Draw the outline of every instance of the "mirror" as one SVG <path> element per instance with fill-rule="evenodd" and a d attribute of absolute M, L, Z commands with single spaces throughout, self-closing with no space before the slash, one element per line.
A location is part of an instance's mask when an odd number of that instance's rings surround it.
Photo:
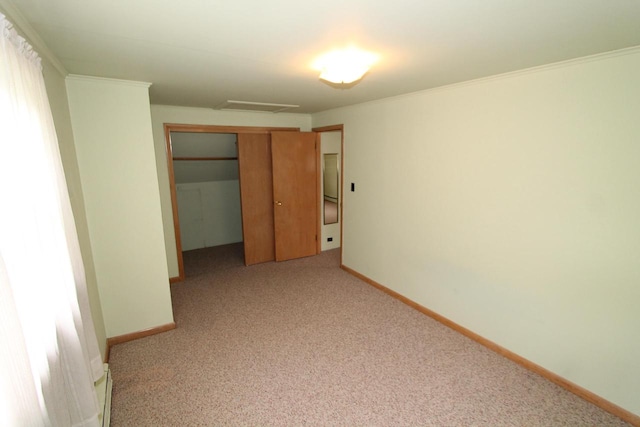
<path fill-rule="evenodd" d="M 324 224 L 333 224 L 338 222 L 339 214 L 339 178 L 338 153 L 329 153 L 323 155 L 323 202 Z"/>

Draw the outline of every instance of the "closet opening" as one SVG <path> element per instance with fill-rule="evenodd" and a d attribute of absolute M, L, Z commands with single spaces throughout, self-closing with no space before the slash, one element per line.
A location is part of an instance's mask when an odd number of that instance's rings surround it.
<path fill-rule="evenodd" d="M 170 278 L 171 283 L 182 281 L 185 277 L 184 265 L 182 253 L 184 251 L 243 242 L 243 230 L 237 141 L 239 134 L 269 134 L 273 131 L 299 131 L 299 128 L 244 127 L 235 126 L 164 124 L 168 169 L 179 276 Z"/>

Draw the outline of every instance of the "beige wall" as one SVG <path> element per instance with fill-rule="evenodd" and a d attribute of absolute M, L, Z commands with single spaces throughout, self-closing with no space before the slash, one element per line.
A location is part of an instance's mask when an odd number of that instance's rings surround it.
<path fill-rule="evenodd" d="M 313 115 L 313 127 L 344 122 L 345 140 L 345 186 L 354 181 L 357 191 L 345 193 L 343 264 L 494 342 L 635 413 L 640 415 L 640 309 L 640 225 L 640 119 L 640 49 L 634 49 L 320 113 Z"/>
<path fill-rule="evenodd" d="M 170 277 L 175 277 L 179 275 L 173 219 L 166 154 L 166 145 L 163 127 L 165 123 L 231 126 L 291 127 L 296 127 L 303 131 L 311 130 L 311 115 L 302 114 L 241 112 L 235 111 L 222 111 L 210 109 L 159 105 L 151 105 L 151 111 L 158 177 L 162 207 L 162 213 L 166 251 L 166 255 Z"/>
<path fill-rule="evenodd" d="M 106 334 L 100 298 L 98 288 L 84 203 L 84 199 L 74 143 L 64 77 L 47 61 L 43 61 L 44 74 L 49 100 L 51 106 L 67 184 L 71 202 L 84 265 L 91 312 L 101 353 L 104 359 L 106 353 Z"/>
<path fill-rule="evenodd" d="M 42 59 L 43 73 L 45 84 L 54 122 L 67 185 L 82 254 L 86 277 L 89 300 L 98 343 L 103 359 L 106 353 L 106 336 L 102 311 L 90 243 L 81 184 L 77 162 L 66 91 L 65 80 L 66 72 L 62 66 L 44 45 L 35 32 L 25 23 L 15 9 L 3 3 L 0 7 L 0 11 L 13 23 L 16 30 L 31 43 Z"/>
<path fill-rule="evenodd" d="M 173 322 L 156 170 L 147 84 L 70 75 L 67 79 L 67 90 L 79 168 L 98 285 L 101 299 L 107 337 L 111 337 L 139 331 Z"/>

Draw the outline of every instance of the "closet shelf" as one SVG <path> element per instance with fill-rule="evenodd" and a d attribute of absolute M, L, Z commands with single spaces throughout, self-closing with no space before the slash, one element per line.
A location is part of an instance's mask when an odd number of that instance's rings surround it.
<path fill-rule="evenodd" d="M 218 160 L 238 160 L 238 157 L 173 157 L 174 162 L 175 161 L 199 161 Z"/>

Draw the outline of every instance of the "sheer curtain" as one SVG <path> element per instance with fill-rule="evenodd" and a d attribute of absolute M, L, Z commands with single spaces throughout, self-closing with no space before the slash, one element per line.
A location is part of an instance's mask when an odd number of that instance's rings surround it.
<path fill-rule="evenodd" d="M 102 376 L 102 365 L 88 304 L 85 275 L 60 157 L 56 134 L 44 84 L 39 57 L 25 40 L 18 35 L 4 15 L 0 14 L 0 338 L 0 426 L 50 425 L 55 426 L 97 426 L 99 409 L 93 382 Z"/>

